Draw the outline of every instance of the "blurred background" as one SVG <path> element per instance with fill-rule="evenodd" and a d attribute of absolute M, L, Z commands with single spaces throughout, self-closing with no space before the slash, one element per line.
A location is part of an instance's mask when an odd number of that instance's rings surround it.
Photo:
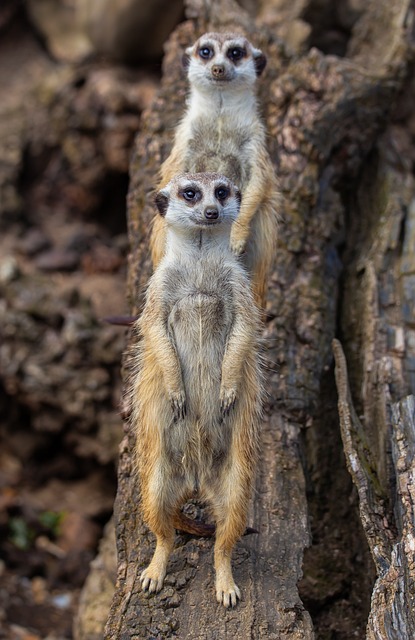
<path fill-rule="evenodd" d="M 120 363 L 125 341 L 125 329 L 104 324 L 102 317 L 128 312 L 124 286 L 128 245 L 126 229 L 126 200 L 130 152 L 143 110 L 150 104 L 159 83 L 163 43 L 183 16 L 182 0 L 91 0 L 0 0 L 0 638 L 32 640 L 72 638 L 72 624 L 83 585 L 103 531 L 111 515 L 116 488 L 116 461 L 122 436 Z"/>

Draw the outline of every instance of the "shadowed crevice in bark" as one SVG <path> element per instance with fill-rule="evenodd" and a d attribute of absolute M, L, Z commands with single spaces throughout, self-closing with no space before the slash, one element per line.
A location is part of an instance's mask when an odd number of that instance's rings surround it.
<path fill-rule="evenodd" d="M 330 638 L 334 632 L 338 640 L 349 640 L 352 629 L 357 637 L 364 637 L 370 606 L 370 596 L 375 579 L 374 566 L 359 518 L 357 494 L 348 473 L 340 434 L 333 366 L 324 373 L 321 385 L 321 399 L 313 421 L 304 432 L 307 466 L 307 495 L 312 543 L 305 553 L 303 567 L 303 578 L 299 585 L 301 598 L 312 617 L 316 638 Z"/>
<path fill-rule="evenodd" d="M 355 2 L 353 7 L 350 2 L 336 2 L 336 0 L 328 0 L 324 2 L 316 0 L 306 4 L 301 18 L 311 26 L 311 30 L 308 41 L 309 47 L 315 47 L 324 53 L 341 57 L 347 56 L 347 50 L 349 41 L 352 36 L 353 27 L 365 9 L 363 2 Z"/>

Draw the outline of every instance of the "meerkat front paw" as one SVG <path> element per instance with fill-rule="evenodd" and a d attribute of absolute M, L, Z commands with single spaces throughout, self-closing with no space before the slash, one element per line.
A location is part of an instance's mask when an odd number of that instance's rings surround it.
<path fill-rule="evenodd" d="M 232 388 L 229 389 L 223 388 L 220 393 L 220 400 L 221 416 L 223 417 L 228 416 L 235 405 L 236 399 L 236 390 Z"/>
<path fill-rule="evenodd" d="M 232 251 L 236 256 L 240 256 L 241 255 L 245 252 L 246 246 L 246 240 L 244 239 L 232 239 L 232 236 L 230 242 L 230 247 Z"/>
<path fill-rule="evenodd" d="M 172 392 L 169 394 L 173 415 L 174 423 L 181 419 L 185 418 L 187 412 L 185 391 L 180 391 L 178 392 Z"/>
<path fill-rule="evenodd" d="M 248 239 L 249 235 L 249 226 L 248 228 L 240 223 L 239 220 L 236 220 L 232 227 L 230 238 L 230 247 L 232 251 L 235 255 L 239 256 L 245 252 Z"/>
<path fill-rule="evenodd" d="M 222 604 L 225 608 L 236 607 L 237 601 L 241 599 L 241 594 L 239 589 L 231 577 L 229 581 L 217 579 L 216 584 L 216 597 L 218 602 Z"/>

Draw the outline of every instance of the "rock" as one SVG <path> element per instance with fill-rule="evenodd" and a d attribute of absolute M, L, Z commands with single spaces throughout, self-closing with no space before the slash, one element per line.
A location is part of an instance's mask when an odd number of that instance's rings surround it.
<path fill-rule="evenodd" d="M 90 519 L 75 511 L 65 513 L 59 524 L 60 534 L 57 539 L 58 546 L 65 552 L 70 552 L 88 550 L 95 550 L 101 530 L 99 526 Z"/>
<path fill-rule="evenodd" d="M 26 4 L 29 16 L 36 28 L 43 37 L 52 56 L 61 61 L 72 62 L 83 60 L 92 50 L 91 44 L 78 23 L 76 11 L 76 2 L 72 0 L 33 0 L 27 0 Z"/>
<path fill-rule="evenodd" d="M 171 0 L 167 3 L 163 0 L 154 0 L 150 2 L 145 2 L 134 0 L 84 0 L 78 0 L 78 7 L 81 23 L 85 28 L 97 52 L 109 56 L 115 60 L 132 63 L 145 59 L 156 59 L 161 57 L 163 45 L 168 36 L 181 19 L 183 12 L 183 0 Z"/>
<path fill-rule="evenodd" d="M 19 270 L 18 265 L 16 259 L 12 256 L 7 256 L 2 258 L 0 262 L 0 284 L 6 284 L 17 278 L 19 274 Z"/>
<path fill-rule="evenodd" d="M 50 240 L 45 233 L 38 228 L 34 227 L 28 231 L 22 239 L 18 244 L 18 250 L 24 255 L 31 257 L 45 250 L 50 248 L 51 244 Z"/>
<path fill-rule="evenodd" d="M 40 256 L 36 258 L 35 263 L 36 266 L 43 271 L 71 271 L 77 268 L 79 261 L 79 255 L 77 252 L 63 249 L 56 248 L 49 251 L 43 252 Z"/>
<path fill-rule="evenodd" d="M 112 518 L 105 528 L 104 536 L 101 541 L 98 555 L 91 564 L 91 570 L 81 593 L 78 613 L 74 622 L 74 640 L 103 640 L 104 628 L 114 591 L 116 576 L 116 554 L 114 524 Z"/>

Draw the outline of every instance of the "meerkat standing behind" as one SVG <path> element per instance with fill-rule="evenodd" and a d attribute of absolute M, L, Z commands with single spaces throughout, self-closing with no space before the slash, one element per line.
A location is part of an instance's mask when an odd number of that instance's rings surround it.
<path fill-rule="evenodd" d="M 207 33 L 186 51 L 185 62 L 190 88 L 187 110 L 176 132 L 174 145 L 170 155 L 162 166 L 160 188 L 166 185 L 177 173 L 215 171 L 227 176 L 240 190 L 242 194 L 240 213 L 233 226 L 230 240 L 232 249 L 236 255 L 244 254 L 244 261 L 252 277 L 254 295 L 259 305 L 264 307 L 268 276 L 275 253 L 280 196 L 273 166 L 266 148 L 265 129 L 259 117 L 255 88 L 256 79 L 262 72 L 266 64 L 266 57 L 243 36 L 232 34 Z M 151 240 L 153 265 L 157 266 L 165 250 L 165 226 L 162 219 L 156 217 Z"/>
<path fill-rule="evenodd" d="M 138 323 L 142 339 L 138 347 L 136 379 L 132 389 L 133 425 L 137 432 L 137 464 L 139 472 L 144 518 L 158 540 L 152 561 L 140 576 L 143 589 L 153 592 L 161 589 L 166 572 L 167 561 L 174 543 L 174 516 L 187 499 L 196 497 L 209 502 L 217 525 L 214 555 L 217 600 L 227 607 L 235 605 L 240 593 L 232 578 L 231 553 L 235 543 L 244 531 L 256 456 L 262 390 L 258 354 L 259 313 L 255 306 L 246 271 L 229 247 L 230 226 L 238 214 L 240 195 L 232 183 L 218 174 L 177 175 L 156 197 L 157 206 L 166 223 L 167 233 L 166 252 L 150 281 L 143 313 Z"/>

